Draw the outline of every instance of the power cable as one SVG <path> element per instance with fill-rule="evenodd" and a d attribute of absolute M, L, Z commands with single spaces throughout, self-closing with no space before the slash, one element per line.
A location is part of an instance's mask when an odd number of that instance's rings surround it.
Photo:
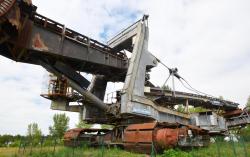
<path fill-rule="evenodd" d="M 201 94 L 205 95 L 209 97 L 213 97 L 213 98 L 215 97 L 211 95 L 200 91 L 192 87 L 187 81 L 188 80 L 186 80 L 182 77 L 180 78 L 192 89 Z"/>
<path fill-rule="evenodd" d="M 158 59 L 159 63 L 160 63 L 169 70 L 171 70 L 171 68 L 170 68 L 165 64 Z"/>
<path fill-rule="evenodd" d="M 185 88 L 189 90 L 198 94 L 204 95 L 208 97 L 217 98 L 211 95 L 200 91 L 192 87 L 188 81 L 178 74 L 178 69 L 176 68 L 170 68 L 165 64 L 159 60 L 158 59 L 159 63 L 160 63 L 166 68 L 168 69 L 170 74 L 166 81 L 164 82 L 164 86 L 168 80 L 170 76 L 175 76 L 181 83 Z M 185 82 L 189 87 L 188 87 L 183 83 Z"/>
<path fill-rule="evenodd" d="M 201 94 L 196 91 L 186 86 L 181 79 L 178 79 L 183 86 L 185 88 L 196 93 L 197 94 Z"/>

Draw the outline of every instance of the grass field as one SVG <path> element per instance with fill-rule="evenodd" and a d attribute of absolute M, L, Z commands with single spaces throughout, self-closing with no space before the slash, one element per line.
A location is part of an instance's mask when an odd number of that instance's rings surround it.
<path fill-rule="evenodd" d="M 0 157 L 57 157 L 149 157 L 149 155 L 131 153 L 126 151 L 115 148 L 86 148 L 88 147 L 82 148 L 77 148 L 73 149 L 71 148 L 67 148 L 60 146 L 62 147 L 56 147 L 55 153 L 53 153 L 53 147 L 43 147 L 42 149 L 38 147 L 30 149 L 30 148 L 23 149 L 13 148 L 0 148 Z M 188 149 L 184 151 L 178 150 L 169 150 L 160 155 L 157 155 L 157 157 L 250 157 L 250 143 L 245 143 L 245 147 L 240 143 L 235 143 L 233 144 L 229 142 L 221 142 L 223 143 L 211 144 L 209 147 L 197 149 Z"/>
<path fill-rule="evenodd" d="M 114 148 L 110 149 L 106 149 L 106 148 L 102 150 L 103 149 L 89 148 L 78 148 L 74 149 L 61 147 L 57 147 L 55 153 L 53 153 L 53 147 L 49 147 L 51 148 L 43 148 L 42 150 L 39 148 L 33 148 L 32 152 L 30 148 L 29 148 L 25 150 L 26 151 L 20 150 L 18 152 L 18 148 L 0 148 L 0 157 L 26 157 L 101 157 L 103 154 L 103 157 L 146 157 L 149 155 L 138 154 L 132 153 L 122 150 Z"/>
<path fill-rule="evenodd" d="M 241 144 L 243 143 L 235 143 L 233 144 L 229 142 L 221 142 L 223 143 L 212 144 L 208 147 L 198 149 L 194 149 L 188 152 L 194 157 L 250 157 L 250 143 L 245 143 L 245 147 Z"/>
<path fill-rule="evenodd" d="M 18 148 L 0 148 L 0 157 L 11 157 L 16 154 L 14 153 L 18 151 Z"/>

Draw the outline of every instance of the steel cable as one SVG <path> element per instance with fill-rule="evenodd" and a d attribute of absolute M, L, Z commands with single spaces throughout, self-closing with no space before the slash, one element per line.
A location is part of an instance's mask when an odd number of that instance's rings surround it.
<path fill-rule="evenodd" d="M 164 83 L 164 86 L 168 80 L 169 79 L 171 75 L 176 76 L 176 77 L 181 83 L 184 87 L 185 88 L 189 90 L 198 94 L 204 95 L 208 97 L 217 98 L 211 95 L 200 91 L 192 87 L 189 82 L 177 73 L 177 71 L 174 71 L 165 64 L 159 60 L 159 64 L 160 62 L 164 67 L 168 69 L 170 74 L 169 75 L 167 79 Z M 189 87 L 188 87 L 183 83 L 185 82 Z"/>

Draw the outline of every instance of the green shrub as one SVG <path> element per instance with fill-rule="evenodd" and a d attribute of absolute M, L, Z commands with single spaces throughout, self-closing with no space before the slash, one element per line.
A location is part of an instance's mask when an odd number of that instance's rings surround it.
<path fill-rule="evenodd" d="M 167 149 L 169 150 L 165 150 L 164 153 L 160 156 L 163 157 L 192 157 L 192 155 L 186 152 L 182 151 L 178 149 Z"/>
<path fill-rule="evenodd" d="M 20 140 L 17 140 L 13 141 L 10 145 L 10 147 L 19 147 L 21 141 Z"/>

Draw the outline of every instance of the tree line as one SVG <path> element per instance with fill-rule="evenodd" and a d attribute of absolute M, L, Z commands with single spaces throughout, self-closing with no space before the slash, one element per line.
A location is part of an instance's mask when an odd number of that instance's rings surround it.
<path fill-rule="evenodd" d="M 66 114 L 55 114 L 53 117 L 53 125 L 49 126 L 49 135 L 43 135 L 43 134 L 37 123 L 35 123 L 35 122 L 28 125 L 26 135 L 0 135 L 0 147 L 17 147 L 22 143 L 28 142 L 33 144 L 31 145 L 37 145 L 39 144 L 46 139 L 46 142 L 43 144 L 46 145 L 53 145 L 53 144 L 55 140 L 59 143 L 62 143 L 62 139 L 64 135 L 64 134 L 69 128 L 69 117 L 66 116 Z"/>
<path fill-rule="evenodd" d="M 26 135 L 0 135 L 0 147 L 18 147 L 22 141 L 26 140 L 27 141 L 32 141 L 32 145 L 37 145 L 41 143 L 42 140 L 46 139 L 46 142 L 44 143 L 45 147 L 47 145 L 53 145 L 54 141 L 57 140 L 57 142 L 62 144 L 62 140 L 65 132 L 69 129 L 69 117 L 66 116 L 66 114 L 55 114 L 53 117 L 53 125 L 49 126 L 49 135 L 43 135 L 43 134 L 37 123 L 32 123 L 28 125 Z M 79 121 L 76 125 L 77 128 L 90 128 L 91 126 L 90 124 L 86 124 L 84 121 L 80 120 Z M 244 135 L 250 135 L 250 125 L 249 125 L 242 129 L 240 133 Z M 250 111 L 250 95 L 247 100 L 246 106 Z M 204 109 L 201 108 L 197 108 L 192 112 L 196 112 Z M 111 126 L 106 125 L 102 125 L 102 128 L 111 128 Z M 184 110 L 181 107 L 176 110 Z"/>

